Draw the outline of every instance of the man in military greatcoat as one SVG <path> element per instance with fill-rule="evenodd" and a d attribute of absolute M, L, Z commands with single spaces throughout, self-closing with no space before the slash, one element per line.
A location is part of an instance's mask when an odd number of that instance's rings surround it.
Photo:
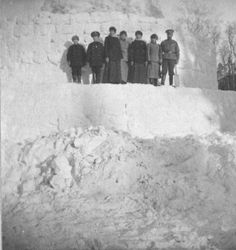
<path fill-rule="evenodd" d="M 91 33 L 91 37 L 92 37 L 94 41 L 93 42 L 89 44 L 87 51 L 87 60 L 91 68 L 93 76 L 93 83 L 101 83 L 101 76 L 103 65 L 105 62 L 105 54 L 104 47 L 101 41 L 100 40 L 100 33 L 96 31 L 95 31 Z"/>
<path fill-rule="evenodd" d="M 179 60 L 180 52 L 178 44 L 175 40 L 172 39 L 174 31 L 173 29 L 168 29 L 167 31 L 166 29 L 167 39 L 162 42 L 161 45 L 163 62 L 162 65 L 162 79 L 161 84 L 164 85 L 165 83 L 166 75 L 168 70 L 169 76 L 169 83 L 172 87 L 173 86 L 173 82 L 174 70 L 176 64 L 178 64 Z"/>

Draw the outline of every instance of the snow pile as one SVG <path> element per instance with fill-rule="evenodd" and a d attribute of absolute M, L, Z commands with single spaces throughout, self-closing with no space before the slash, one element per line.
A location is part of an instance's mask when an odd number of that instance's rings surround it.
<path fill-rule="evenodd" d="M 3 237 L 4 249 L 52 249 L 56 250 L 69 249 L 171 249 L 236 249 L 236 244 L 234 235 L 236 231 L 236 135 L 223 134 L 219 133 L 201 137 L 191 136 L 166 138 L 161 136 L 154 139 L 141 139 L 133 138 L 127 133 L 111 130 L 107 130 L 102 127 L 96 127 L 84 130 L 78 128 L 52 134 L 46 137 L 39 137 L 31 141 L 5 146 L 3 170 L 2 174 L 3 224 Z"/>

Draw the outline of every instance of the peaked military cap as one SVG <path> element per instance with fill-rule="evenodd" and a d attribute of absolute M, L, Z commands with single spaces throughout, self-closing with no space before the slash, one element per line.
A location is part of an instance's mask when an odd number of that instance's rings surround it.
<path fill-rule="evenodd" d="M 100 33 L 97 31 L 95 31 L 91 33 L 91 37 L 100 37 Z"/>
<path fill-rule="evenodd" d="M 174 30 L 172 29 L 167 29 L 166 31 L 167 35 L 168 33 L 173 34 L 174 32 Z"/>
<path fill-rule="evenodd" d="M 79 42 L 79 37 L 76 35 L 74 35 L 71 40 L 74 41 L 74 40 L 78 40 Z"/>
<path fill-rule="evenodd" d="M 142 32 L 138 30 L 138 31 L 135 32 L 135 35 L 141 35 L 142 37 L 143 33 Z"/>

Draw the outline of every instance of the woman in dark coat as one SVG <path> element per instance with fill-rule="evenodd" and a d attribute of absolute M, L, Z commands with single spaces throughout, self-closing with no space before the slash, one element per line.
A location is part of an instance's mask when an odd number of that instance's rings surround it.
<path fill-rule="evenodd" d="M 135 83 L 147 83 L 147 47 L 146 42 L 142 40 L 142 32 L 140 31 L 136 31 L 135 34 L 136 38 L 135 41 L 132 42 L 130 49 L 130 55 L 131 65 L 133 68 L 133 77 L 132 82 Z"/>
<path fill-rule="evenodd" d="M 114 27 L 110 27 L 109 32 L 110 30 L 110 35 L 105 38 L 105 45 L 104 43 L 105 50 L 105 54 L 106 62 L 104 75 L 103 80 L 104 83 L 121 83 L 121 64 L 122 54 L 120 42 L 117 36 L 116 35 L 116 28 Z"/>
<path fill-rule="evenodd" d="M 67 60 L 72 70 L 72 74 L 73 82 L 76 82 L 81 83 L 81 69 L 86 63 L 86 53 L 85 49 L 82 45 L 78 43 L 79 41 L 79 37 L 76 35 L 72 37 L 72 40 L 74 44 L 69 47 L 67 55 Z"/>

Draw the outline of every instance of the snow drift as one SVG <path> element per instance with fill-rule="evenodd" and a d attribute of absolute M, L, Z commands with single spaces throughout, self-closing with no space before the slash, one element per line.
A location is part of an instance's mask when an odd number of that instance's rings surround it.
<path fill-rule="evenodd" d="M 2 98 L 2 155 L 3 240 L 4 250 L 33 249 L 61 250 L 146 249 L 186 249 L 227 250 L 236 248 L 235 236 L 236 228 L 236 188 L 235 184 L 236 170 L 236 102 L 235 93 L 228 92 L 166 87 L 157 88 L 149 85 L 113 85 L 107 84 L 93 85 L 59 84 L 15 84 L 3 85 Z"/>
<path fill-rule="evenodd" d="M 217 133 L 206 136 L 196 136 L 174 137 L 170 138 L 158 137 L 154 139 L 134 139 L 127 133 L 105 129 L 101 126 L 84 130 L 77 128 L 59 132 L 46 136 L 38 137 L 33 140 L 13 145 L 6 144 L 4 158 L 5 162 L 2 173 L 3 211 L 3 236 L 4 250 L 35 249 L 60 250 L 67 249 L 151 249 L 236 249 L 235 237 L 236 231 L 236 136 Z"/>

